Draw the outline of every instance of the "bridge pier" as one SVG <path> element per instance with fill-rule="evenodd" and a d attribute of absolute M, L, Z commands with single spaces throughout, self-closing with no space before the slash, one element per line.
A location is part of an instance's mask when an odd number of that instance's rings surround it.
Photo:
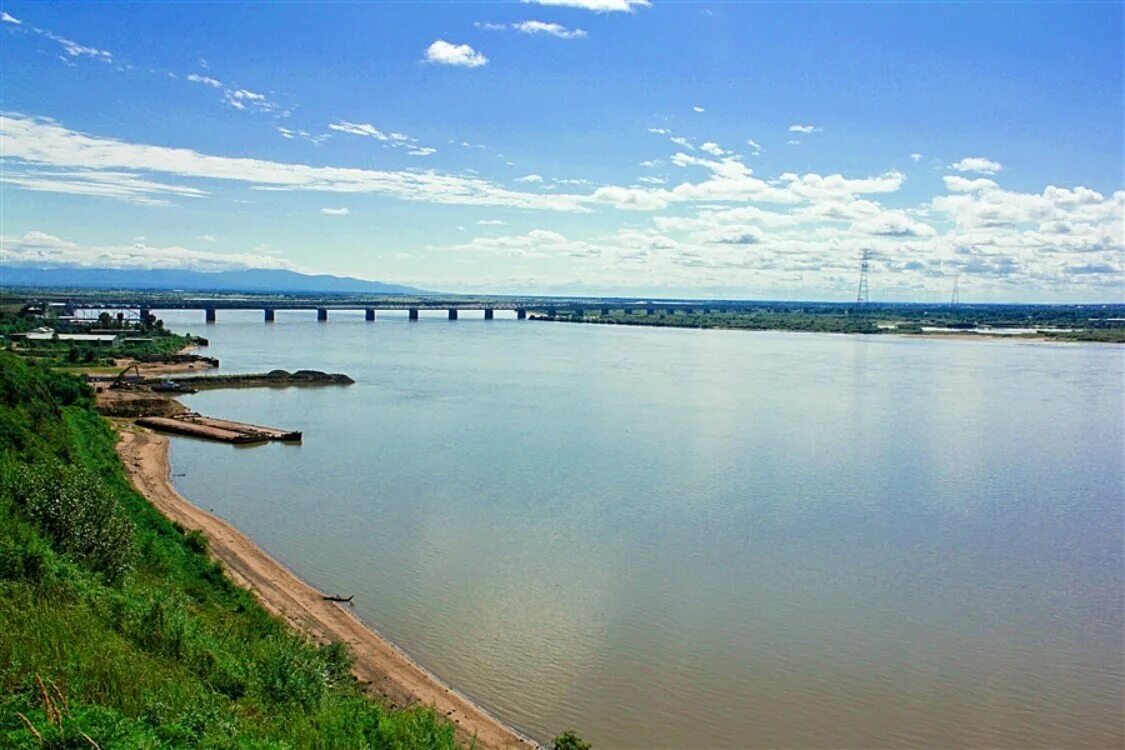
<path fill-rule="evenodd" d="M 328 312 L 327 308 L 317 308 L 317 318 L 318 322 L 328 322 Z"/>
<path fill-rule="evenodd" d="M 490 308 L 486 308 L 484 311 L 484 320 L 494 320 L 494 311 Z"/>
<path fill-rule="evenodd" d="M 365 320 L 369 322 L 376 320 L 376 312 L 374 308 L 365 308 Z"/>
<path fill-rule="evenodd" d="M 518 320 L 525 320 L 527 316 L 527 310 L 519 307 L 516 311 L 516 315 Z"/>
<path fill-rule="evenodd" d="M 264 322 L 271 323 L 275 321 L 275 310 L 272 308 L 264 308 Z"/>
<path fill-rule="evenodd" d="M 458 319 L 458 312 L 457 308 L 450 308 L 448 311 L 448 319 L 452 321 Z"/>
<path fill-rule="evenodd" d="M 151 313 L 150 309 L 143 307 L 139 308 L 139 318 L 142 325 L 147 325 L 149 317 Z"/>
<path fill-rule="evenodd" d="M 418 308 L 409 308 L 408 313 L 408 319 L 411 321 L 419 321 L 419 312 Z"/>
<path fill-rule="evenodd" d="M 206 307 L 205 310 L 205 322 L 213 325 L 216 321 L 216 309 L 213 307 Z"/>

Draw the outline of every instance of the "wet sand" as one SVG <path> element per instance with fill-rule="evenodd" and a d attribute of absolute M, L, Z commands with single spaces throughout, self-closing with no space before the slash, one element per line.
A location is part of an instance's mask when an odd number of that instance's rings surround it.
<path fill-rule="evenodd" d="M 120 436 L 117 451 L 134 486 L 164 515 L 188 529 L 198 529 L 207 537 L 212 554 L 224 563 L 229 576 L 237 583 L 251 591 L 266 609 L 286 620 L 290 625 L 320 642 L 336 641 L 348 643 L 355 657 L 354 671 L 358 679 L 369 685 L 369 689 L 394 706 L 429 705 L 455 723 L 459 738 L 468 744 L 475 736 L 476 747 L 501 750 L 537 748 L 536 744 L 525 739 L 410 660 L 404 653 L 366 626 L 344 606 L 322 599 L 323 595 L 277 562 L 231 525 L 198 508 L 181 496 L 171 484 L 167 438 L 126 422 L 116 422 Z"/>

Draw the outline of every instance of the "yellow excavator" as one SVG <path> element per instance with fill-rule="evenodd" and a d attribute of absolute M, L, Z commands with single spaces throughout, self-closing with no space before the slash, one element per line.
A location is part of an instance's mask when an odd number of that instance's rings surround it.
<path fill-rule="evenodd" d="M 131 363 L 120 372 L 109 386 L 110 390 L 136 390 L 138 382 L 143 380 L 144 378 L 136 363 Z M 135 372 L 137 376 L 133 379 L 129 379 L 128 375 L 131 370 Z"/>

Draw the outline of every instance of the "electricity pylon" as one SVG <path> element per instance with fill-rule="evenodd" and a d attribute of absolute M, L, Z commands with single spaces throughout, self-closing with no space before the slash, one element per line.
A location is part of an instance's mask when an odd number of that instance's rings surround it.
<path fill-rule="evenodd" d="M 856 301 L 858 305 L 869 301 L 868 277 L 871 251 L 866 249 L 862 251 L 860 266 L 860 275 Z"/>

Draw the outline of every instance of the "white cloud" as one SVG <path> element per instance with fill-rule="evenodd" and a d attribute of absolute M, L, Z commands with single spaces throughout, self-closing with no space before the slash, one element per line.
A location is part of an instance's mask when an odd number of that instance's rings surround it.
<path fill-rule="evenodd" d="M 350 209 L 346 207 L 336 208 L 325 207 L 320 209 L 320 215 L 341 216 L 350 214 Z"/>
<path fill-rule="evenodd" d="M 995 174 L 999 172 L 1003 169 L 1002 164 L 985 157 L 967 157 L 950 165 L 950 167 L 962 172 L 975 172 L 985 174 Z"/>
<path fill-rule="evenodd" d="M 171 197 L 201 198 L 209 194 L 205 191 L 187 186 L 166 184 L 143 178 L 131 172 L 109 171 L 66 170 L 60 171 L 22 168 L 9 166 L 0 173 L 0 183 L 13 185 L 26 190 L 110 198 L 139 205 L 158 206 L 169 206 Z"/>
<path fill-rule="evenodd" d="M 967 193 L 996 188 L 998 187 L 997 183 L 992 180 L 984 178 L 970 179 L 954 175 L 945 175 L 943 179 L 945 186 L 950 192 L 961 193 Z"/>
<path fill-rule="evenodd" d="M 631 12 L 637 7 L 651 7 L 651 0 L 521 0 L 526 3 L 548 6 L 576 8 L 598 12 Z"/>
<path fill-rule="evenodd" d="M 381 131 L 369 123 L 354 123 L 346 121 L 339 121 L 328 125 L 329 129 L 363 137 L 369 137 L 395 148 L 408 147 L 408 154 L 414 156 L 426 156 L 438 151 L 433 148 L 416 145 L 418 140 L 402 133 Z"/>
<path fill-rule="evenodd" d="M 978 232 L 1008 231 L 1014 228 L 1036 226 L 1051 222 L 1066 222 L 1072 225 L 1087 224 L 1120 225 L 1125 207 L 1125 191 L 1120 191 L 1109 199 L 1097 192 L 1085 187 L 1070 189 L 1048 186 L 1041 194 L 1013 192 L 1001 189 L 991 180 L 966 180 L 954 177 L 945 177 L 947 186 L 957 194 L 934 197 L 931 207 L 948 215 L 961 227 Z M 1116 244 L 1120 245 L 1122 235 L 1119 231 Z"/>
<path fill-rule="evenodd" d="M 218 241 L 215 235 L 208 234 L 197 235 L 197 239 L 202 241 L 212 243 Z M 145 238 L 138 238 L 139 240 L 143 240 Z"/>
<path fill-rule="evenodd" d="M 269 103 L 265 95 L 245 89 L 226 89 L 224 93 L 224 101 L 231 106 L 242 111 L 250 105 L 256 109 L 266 111 L 271 111 L 276 108 Z"/>
<path fill-rule="evenodd" d="M 203 271 L 215 271 L 251 268 L 300 270 L 291 263 L 283 259 L 259 253 L 220 253 L 194 250 L 178 246 L 150 246 L 141 241 L 131 245 L 113 245 L 83 246 L 40 231 L 31 231 L 18 238 L 0 237 L 0 264 L 17 266 L 78 266 L 90 268 L 139 269 L 185 269 Z"/>
<path fill-rule="evenodd" d="M 770 183 L 753 176 L 753 171 L 736 156 L 728 156 L 718 159 L 702 158 L 683 153 L 676 153 L 671 163 L 684 168 L 699 167 L 711 172 L 710 177 L 702 182 L 685 182 L 669 189 L 626 188 L 615 186 L 605 186 L 595 191 L 593 200 L 612 204 L 620 208 L 636 210 L 657 210 L 675 202 L 721 201 L 726 202 L 756 201 L 786 204 L 825 200 L 842 201 L 860 194 L 898 191 L 906 177 L 895 171 L 874 177 L 862 178 L 846 178 L 839 174 L 826 176 L 815 174 L 798 175 L 786 172 Z"/>
<path fill-rule="evenodd" d="M 185 80 L 207 86 L 222 91 L 222 102 L 238 110 L 246 110 L 251 109 L 259 112 L 274 113 L 278 111 L 279 107 L 268 99 L 266 95 L 243 88 L 235 87 L 229 87 L 223 82 L 211 76 L 194 73 L 184 76 Z M 169 72 L 168 77 L 177 78 L 176 74 Z M 200 63 L 206 63 L 202 59 Z"/>
<path fill-rule="evenodd" d="M 484 255 L 520 258 L 585 258 L 599 256 L 601 248 L 593 244 L 577 240 L 572 240 L 553 230 L 535 229 L 525 234 L 517 235 L 488 235 L 477 237 L 466 243 L 442 249 L 464 255 Z"/>
<path fill-rule="evenodd" d="M 800 145 L 801 141 L 796 139 L 791 139 L 786 142 L 788 146 L 789 145 L 793 146 Z"/>
<path fill-rule="evenodd" d="M 668 139 L 673 143 L 687 149 L 691 150 L 695 150 L 695 146 L 685 137 L 680 136 L 676 136 Z"/>
<path fill-rule="evenodd" d="M 484 219 L 474 222 L 479 226 L 499 226 L 506 225 L 506 222 L 498 219 Z"/>
<path fill-rule="evenodd" d="M 299 138 L 308 142 L 318 145 L 332 136 L 328 134 L 313 135 L 307 131 L 303 130 L 295 130 L 279 126 L 274 129 L 285 138 L 291 140 Z"/>
<path fill-rule="evenodd" d="M 203 84 L 215 88 L 223 88 L 224 84 L 220 81 L 211 77 L 195 74 L 190 74 L 185 78 L 189 81 Z"/>
<path fill-rule="evenodd" d="M 700 146 L 700 150 L 715 156 L 723 156 L 731 153 L 723 149 L 715 142 L 705 142 Z"/>
<path fill-rule="evenodd" d="M 920 161 L 923 157 L 923 154 L 915 152 L 910 154 L 910 158 L 916 163 Z"/>
<path fill-rule="evenodd" d="M 390 140 L 390 136 L 379 130 L 369 123 L 353 123 L 346 121 L 338 121 L 340 122 L 328 124 L 329 129 L 354 135 L 370 137 L 380 141 L 386 141 Z"/>
<path fill-rule="evenodd" d="M 534 20 L 529 20 L 510 24 L 483 22 L 475 22 L 473 27 L 488 31 L 496 31 L 513 30 L 524 34 L 535 35 L 543 34 L 564 39 L 586 38 L 587 31 L 578 28 L 572 29 L 557 23 Z"/>
<path fill-rule="evenodd" d="M 453 44 L 443 40 L 437 40 L 428 47 L 425 53 L 425 60 L 432 63 L 468 67 L 477 67 L 485 65 L 488 61 L 487 57 L 466 44 Z"/>
<path fill-rule="evenodd" d="M 650 127 L 647 132 L 660 135 L 668 135 L 672 132 L 670 130 L 663 128 L 654 128 Z"/>
<path fill-rule="evenodd" d="M 820 131 L 821 129 L 813 125 L 808 125 L 794 124 L 789 127 L 789 132 L 805 134 L 809 134 Z"/>
<path fill-rule="evenodd" d="M 552 264 L 527 264 L 523 290 L 544 290 L 572 279 L 586 278 L 609 287 L 637 285 L 638 270 L 663 289 L 707 289 L 744 297 L 751 290 L 851 290 L 858 250 L 873 249 L 882 290 L 897 289 L 900 296 L 918 298 L 939 285 L 945 290 L 951 273 L 959 269 L 976 294 L 992 294 L 994 299 L 1027 299 L 1037 293 L 1118 299 L 1122 292 L 1124 190 L 1109 196 L 1084 187 L 1048 187 L 1038 194 L 1007 191 L 991 179 L 954 173 L 942 176 L 947 192 L 914 207 L 886 207 L 881 197 L 901 190 L 906 176 L 895 171 L 863 177 L 790 173 L 759 177 L 738 155 L 715 155 L 710 147 L 680 152 L 665 160 L 676 179 L 662 184 L 665 176 L 642 178 L 631 186 L 606 185 L 587 195 L 556 195 L 520 192 L 474 177 L 419 170 L 389 171 L 282 163 L 246 158 L 211 156 L 189 150 L 130 143 L 78 133 L 49 120 L 13 115 L 0 117 L 5 156 L 4 180 L 18 188 L 94 195 L 156 205 L 207 197 L 214 180 L 261 190 L 371 193 L 427 202 L 580 211 L 599 205 L 655 213 L 650 220 L 631 218 L 628 227 L 608 235 L 577 238 L 544 228 L 523 234 L 479 238 L 456 248 L 463 253 L 460 268 L 473 267 L 472 253 L 498 253 L 520 258 L 553 258 Z M 81 248 L 54 238 L 50 257 L 81 255 L 98 263 L 231 264 L 237 256 L 175 248 L 123 247 Z M 2 257 L 49 264 L 33 236 L 18 247 L 5 240 Z M 480 230 L 501 225 L 497 218 L 477 221 Z M 341 198 L 321 197 L 310 212 Z M 396 134 L 380 131 L 390 147 Z M 186 185 L 164 183 L 169 174 Z"/>
<path fill-rule="evenodd" d="M 757 155 L 765 151 L 762 146 L 752 139 L 747 139 L 746 144 L 750 146 L 752 150 L 753 155 Z"/>
<path fill-rule="evenodd" d="M 929 225 L 912 219 L 903 212 L 883 211 L 876 216 L 867 220 L 856 222 L 852 225 L 853 229 L 859 232 L 876 236 L 902 238 L 933 236 L 937 232 Z"/>
<path fill-rule="evenodd" d="M 529 174 L 515 179 L 516 182 L 527 183 L 543 183 L 543 177 L 537 174 Z"/>
<path fill-rule="evenodd" d="M 182 177 L 238 182 L 260 190 L 311 191 L 330 193 L 377 193 L 408 200 L 447 204 L 507 206 L 581 212 L 590 197 L 564 194 L 546 195 L 513 191 L 483 179 L 426 171 L 393 171 L 340 167 L 321 167 L 241 157 L 210 156 L 188 149 L 138 144 L 83 134 L 48 120 L 15 114 L 0 115 L 0 130 L 7 167 L 2 178 L 8 182 L 32 179 L 26 169 L 38 168 L 41 185 L 30 189 L 53 190 L 49 184 L 66 180 L 66 171 L 81 170 L 86 182 L 124 183 L 141 197 L 145 188 L 158 193 L 197 195 L 204 191 L 185 186 L 142 185 L 136 175 L 105 180 L 107 175 L 124 172 L 152 172 Z"/>
<path fill-rule="evenodd" d="M 513 28 L 521 33 L 530 34 L 544 34 L 564 39 L 568 39 L 583 38 L 587 36 L 587 32 L 579 28 L 571 29 L 556 23 L 551 23 L 534 20 L 529 20 L 513 24 Z"/>
<path fill-rule="evenodd" d="M 615 186 L 606 186 L 596 189 L 593 196 L 594 200 L 612 205 L 619 209 L 649 211 L 663 209 L 668 205 L 669 201 L 668 197 L 664 195 L 664 191 L 656 191 L 639 188 L 630 188 Z"/>
<path fill-rule="evenodd" d="M 22 21 L 12 16 L 6 12 L 0 11 L 0 22 L 7 23 L 15 25 L 22 25 Z"/>
<path fill-rule="evenodd" d="M 671 212 L 655 215 L 650 227 L 629 227 L 604 236 L 573 238 L 546 229 L 517 235 L 483 237 L 448 249 L 464 255 L 503 255 L 518 260 L 552 259 L 550 264 L 536 262 L 517 267 L 525 279 L 477 279 L 482 290 L 538 291 L 649 294 L 679 290 L 745 297 L 748 289 L 799 294 L 811 288 L 844 299 L 854 292 L 856 258 L 863 248 L 874 252 L 873 272 L 882 294 L 918 299 L 940 290 L 945 295 L 956 271 L 980 299 L 1027 299 L 1035 295 L 1117 299 L 1122 291 L 1122 210 L 1125 206 L 1125 190 L 1107 198 L 1087 188 L 1046 188 L 1042 194 L 1007 193 L 998 187 L 981 193 L 944 196 L 953 202 L 893 210 L 858 195 L 856 191 L 888 191 L 902 182 L 896 172 L 876 177 L 855 179 L 839 176 L 785 175 L 764 185 L 795 199 L 775 211 L 744 204 L 729 208 L 701 208 L 693 217 Z M 664 191 L 638 190 L 611 200 L 632 202 L 680 200 L 677 188 Z M 714 204 L 716 190 L 700 191 L 697 183 L 691 191 Z M 946 224 L 949 217 L 957 226 L 942 232 L 926 216 Z M 601 191 L 603 196 L 624 190 L 616 187 Z"/>
<path fill-rule="evenodd" d="M 64 37 L 59 36 L 49 31 L 40 29 L 35 29 L 36 32 L 62 46 L 66 54 L 72 57 L 88 57 L 106 62 L 112 62 L 113 58 L 112 54 L 108 51 L 90 47 L 84 46 Z"/>
<path fill-rule="evenodd" d="M 693 106 L 693 111 L 697 113 L 702 113 L 706 111 L 705 108 L 698 106 Z"/>

